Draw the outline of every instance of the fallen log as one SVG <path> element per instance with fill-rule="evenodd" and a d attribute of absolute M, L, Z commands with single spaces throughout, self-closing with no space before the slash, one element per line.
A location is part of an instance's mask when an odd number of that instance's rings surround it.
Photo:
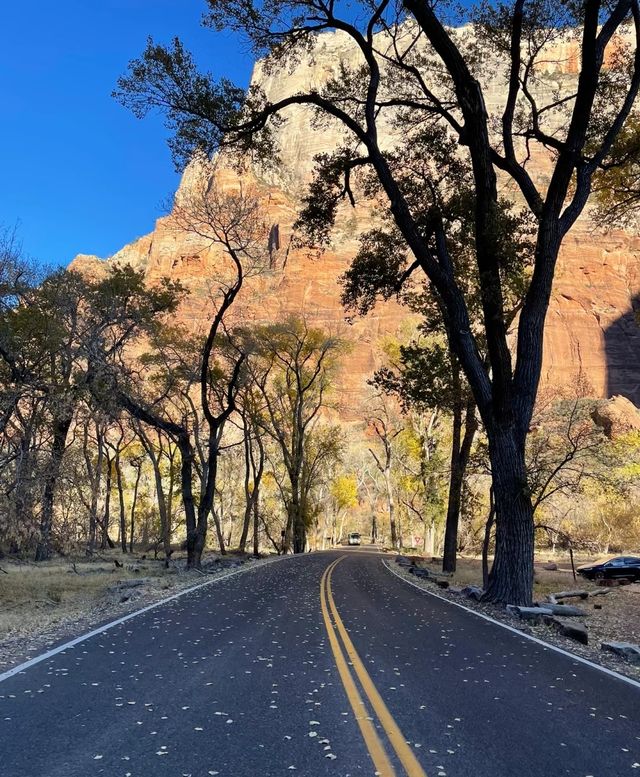
<path fill-rule="evenodd" d="M 610 588 L 599 588 L 589 592 L 589 596 L 592 597 L 606 595 L 612 592 Z"/>
<path fill-rule="evenodd" d="M 576 617 L 588 615 L 585 611 L 577 607 L 570 605 L 551 603 L 553 602 L 543 602 L 541 603 L 537 603 L 537 606 L 542 609 L 551 611 L 553 615 Z"/>
<path fill-rule="evenodd" d="M 555 593 L 550 594 L 546 597 L 548 601 L 554 604 L 558 603 L 557 600 L 563 599 L 574 598 L 587 599 L 589 595 L 589 592 L 585 590 L 574 590 L 572 591 L 563 591 Z"/>
<path fill-rule="evenodd" d="M 151 582 L 151 578 L 138 578 L 136 579 L 120 581 L 114 586 L 112 588 L 119 590 L 132 588 L 146 585 Z"/>
<path fill-rule="evenodd" d="M 506 605 L 507 611 L 514 616 L 524 620 L 539 624 L 543 622 L 545 616 L 552 619 L 553 615 L 551 608 L 541 607 L 530 607 L 511 605 Z"/>

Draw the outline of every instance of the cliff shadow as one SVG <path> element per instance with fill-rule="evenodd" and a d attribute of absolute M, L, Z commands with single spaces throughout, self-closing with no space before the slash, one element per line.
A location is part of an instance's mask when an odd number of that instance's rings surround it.
<path fill-rule="evenodd" d="M 608 398 L 614 395 L 622 395 L 640 407 L 640 295 L 635 295 L 631 301 L 631 309 L 612 323 L 604 332 L 604 337 L 606 364 L 606 389 Z"/>

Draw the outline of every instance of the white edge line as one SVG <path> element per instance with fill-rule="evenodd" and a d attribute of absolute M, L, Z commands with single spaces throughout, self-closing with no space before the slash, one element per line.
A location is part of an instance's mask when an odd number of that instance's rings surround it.
<path fill-rule="evenodd" d="M 0 683 L 15 675 L 23 672 L 35 665 L 44 661 L 93 637 L 101 634 L 133 618 L 156 608 L 194 591 L 241 573 L 258 569 L 269 564 L 289 558 L 296 558 L 289 554 L 274 558 L 267 564 L 261 564 L 260 567 L 250 566 L 241 568 L 188 588 L 117 619 L 48 651 L 10 669 L 0 675 Z"/>
<path fill-rule="evenodd" d="M 492 623 L 517 635 L 563 655 L 624 682 L 640 690 L 640 682 L 598 664 L 517 629 L 487 615 L 435 593 L 407 579 L 392 568 L 385 559 L 381 559 L 381 563 L 394 575 L 407 584 L 430 596 L 434 597 Z"/>

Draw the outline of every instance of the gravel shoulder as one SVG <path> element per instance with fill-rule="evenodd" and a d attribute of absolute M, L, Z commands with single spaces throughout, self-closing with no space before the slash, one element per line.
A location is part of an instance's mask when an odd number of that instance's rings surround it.
<path fill-rule="evenodd" d="M 490 617 L 522 632 L 640 682 L 640 667 L 602 650 L 600 646 L 602 641 L 610 640 L 640 644 L 640 583 L 612 589 L 606 596 L 598 597 L 597 603 L 603 605 L 601 610 L 590 609 L 586 618 L 579 618 L 587 627 L 589 635 L 589 645 L 582 645 L 558 634 L 550 627 L 543 625 L 533 625 L 514 617 L 500 606 L 477 602 L 462 595 L 439 588 L 434 582 L 416 577 L 394 562 L 393 558 L 385 558 L 382 563 L 389 569 L 416 586 L 440 597 Z M 590 602 L 586 607 L 594 608 Z M 578 605 L 584 604 L 578 600 Z"/>

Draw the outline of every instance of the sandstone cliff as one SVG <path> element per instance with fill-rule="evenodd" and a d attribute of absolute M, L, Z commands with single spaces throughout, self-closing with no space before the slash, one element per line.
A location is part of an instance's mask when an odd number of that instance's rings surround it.
<path fill-rule="evenodd" d="M 306 108 L 289 108 L 286 122 L 278 131 L 280 163 L 275 172 L 252 168 L 244 178 L 259 193 L 267 221 L 271 224 L 272 271 L 246 289 L 243 315 L 260 320 L 273 320 L 288 313 L 303 313 L 312 322 L 345 333 L 354 343 L 354 350 L 342 380 L 343 402 L 355 409 L 366 391 L 366 381 L 381 358 L 379 346 L 382 336 L 400 331 L 407 313 L 394 304 L 380 305 L 371 316 L 347 326 L 340 303 L 338 278 L 348 266 L 358 244 L 358 234 L 366 228 L 372 215 L 369 211 L 344 209 L 339 216 L 333 248 L 317 259 L 290 247 L 292 226 L 317 153 L 331 150 L 339 139 L 336 130 L 314 128 Z M 548 317 L 543 378 L 546 384 L 569 385 L 580 372 L 592 384 L 594 394 L 605 398 L 619 393 L 640 406 L 640 330 L 635 323 L 633 311 L 640 306 L 640 235 L 624 231 L 598 232 L 584 216 L 565 240 Z M 126 246 L 108 261 L 129 263 L 145 270 L 150 283 L 164 275 L 181 279 L 191 292 L 181 316 L 194 328 L 202 325 L 207 318 L 209 287 L 219 257 L 190 236 L 175 230 L 170 217 L 159 219 L 153 232 Z M 324 82 L 337 74 L 340 62 L 355 63 L 358 56 L 345 34 L 323 34 L 314 50 L 289 73 L 266 72 L 259 62 L 253 76 L 271 101 Z M 576 77 L 577 55 L 570 45 L 550 59 L 547 86 L 565 88 Z M 484 83 L 489 111 L 504 104 L 505 82 L 498 68 L 490 69 Z M 216 175 L 220 187 L 237 185 L 236 173 L 219 159 Z M 73 265 L 99 268 L 99 259 L 79 255 Z M 192 187 L 194 170 L 186 170 L 178 195 Z M 547 159 L 534 159 L 538 178 L 543 179 L 548 169 Z"/>

